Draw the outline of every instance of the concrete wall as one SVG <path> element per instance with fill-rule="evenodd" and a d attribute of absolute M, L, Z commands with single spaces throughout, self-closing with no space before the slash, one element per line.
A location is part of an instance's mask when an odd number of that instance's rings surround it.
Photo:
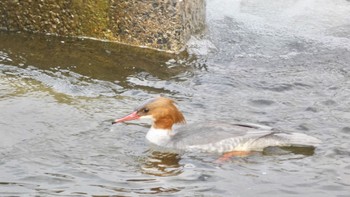
<path fill-rule="evenodd" d="M 192 34 L 202 31 L 205 25 L 205 0 L 5 0 L 0 2 L 0 28 L 5 30 L 14 31 L 26 31 L 38 33 L 47 33 L 64 36 L 83 36 L 109 40 L 137 46 L 141 46 L 173 52 L 180 52 L 184 47 L 186 42 Z"/>

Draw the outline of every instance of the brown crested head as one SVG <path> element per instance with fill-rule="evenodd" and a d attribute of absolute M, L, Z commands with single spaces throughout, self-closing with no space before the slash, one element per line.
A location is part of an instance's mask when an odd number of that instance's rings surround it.
<path fill-rule="evenodd" d="M 163 97 L 156 97 L 158 98 L 151 99 L 135 109 L 135 110 L 140 117 L 145 116 L 151 116 L 154 120 L 154 127 L 156 128 L 167 129 L 171 129 L 173 124 L 184 123 L 186 122 L 184 117 L 183 115 L 174 104 L 175 102 L 171 99 Z"/>

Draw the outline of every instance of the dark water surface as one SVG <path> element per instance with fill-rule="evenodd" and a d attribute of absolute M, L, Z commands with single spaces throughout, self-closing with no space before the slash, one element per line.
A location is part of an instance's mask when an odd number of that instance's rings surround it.
<path fill-rule="evenodd" d="M 171 55 L 98 41 L 60 38 L 49 36 L 0 32 L 0 196 L 135 196 L 142 195 L 189 196 L 350 196 L 350 14 L 350 2 L 345 0 L 300 1 L 292 0 L 243 1 L 233 0 L 212 0 L 207 2 L 208 14 L 208 30 L 202 38 L 193 38 L 189 43 L 189 54 Z M 306 133 L 322 140 L 323 144 L 315 150 L 295 149 L 271 149 L 245 157 L 238 157 L 221 164 L 215 163 L 219 155 L 186 153 L 181 155 L 156 151 L 144 140 L 149 124 L 143 121 L 111 126 L 111 121 L 128 113 L 140 103 L 160 94 L 176 99 L 188 122 L 212 120 L 254 122 L 290 131 Z"/>

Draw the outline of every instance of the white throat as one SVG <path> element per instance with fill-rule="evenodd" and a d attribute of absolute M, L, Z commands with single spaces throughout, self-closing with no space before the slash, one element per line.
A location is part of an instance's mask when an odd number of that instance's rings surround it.
<path fill-rule="evenodd" d="M 152 143 L 157 145 L 159 146 L 163 146 L 165 145 L 170 141 L 171 137 L 171 130 L 163 129 L 157 129 L 152 126 L 148 132 L 146 136 L 146 139 Z"/>

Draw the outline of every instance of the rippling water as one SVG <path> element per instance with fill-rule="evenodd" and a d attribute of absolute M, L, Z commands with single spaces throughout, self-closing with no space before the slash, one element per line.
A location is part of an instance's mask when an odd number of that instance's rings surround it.
<path fill-rule="evenodd" d="M 112 195 L 127 196 L 155 194 L 174 196 L 327 196 L 350 196 L 350 90 L 350 2 L 345 0 L 298 1 L 294 0 L 241 1 L 235 0 L 212 0 L 207 2 L 208 16 L 207 32 L 200 38 L 193 38 L 189 43 L 189 54 L 182 54 L 177 56 L 97 41 L 0 32 L 0 196 L 108 196 Z M 111 127 L 110 121 L 128 113 L 141 102 L 161 94 L 175 99 L 189 122 L 212 120 L 221 120 L 259 123 L 290 131 L 302 132 L 320 138 L 324 143 L 317 150 L 293 149 L 271 149 L 246 157 L 237 157 L 220 164 L 215 162 L 220 155 L 186 153 L 181 155 L 153 150 L 144 138 L 149 125 L 145 122 L 134 122 Z"/>

